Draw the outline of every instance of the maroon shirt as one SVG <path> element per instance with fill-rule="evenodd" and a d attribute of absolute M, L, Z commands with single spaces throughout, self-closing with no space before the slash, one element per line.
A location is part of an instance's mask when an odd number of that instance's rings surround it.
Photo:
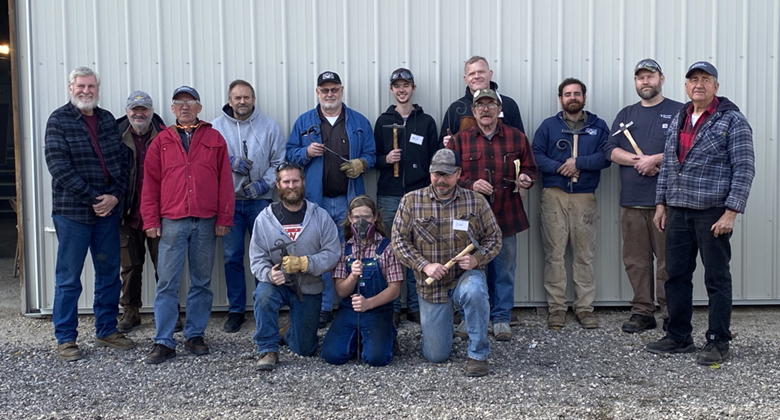
<path fill-rule="evenodd" d="M 97 117 L 94 113 L 91 115 L 83 115 L 87 128 L 89 134 L 90 140 L 95 151 L 101 164 L 102 170 L 104 177 L 104 182 L 107 183 L 110 179 L 110 175 L 105 163 L 99 144 L 97 135 L 98 127 Z"/>
<path fill-rule="evenodd" d="M 693 145 L 695 137 L 699 129 L 709 117 L 716 112 L 719 104 L 717 97 L 714 97 L 712 101 L 705 110 L 699 117 L 694 125 L 691 124 L 692 117 L 694 106 L 692 103 L 686 110 L 687 115 L 683 129 L 679 134 L 680 144 L 678 156 L 680 164 L 682 164 L 687 154 L 691 149 Z"/>
<path fill-rule="evenodd" d="M 143 226 L 140 210 L 140 200 L 143 184 L 144 164 L 147 148 L 147 143 L 151 135 L 152 130 L 150 128 L 145 135 L 138 135 L 131 129 L 130 131 L 134 142 L 136 154 L 136 167 L 135 188 L 136 194 L 135 203 L 131 203 L 131 207 L 126 222 L 131 228 L 138 230 L 142 230 Z"/>

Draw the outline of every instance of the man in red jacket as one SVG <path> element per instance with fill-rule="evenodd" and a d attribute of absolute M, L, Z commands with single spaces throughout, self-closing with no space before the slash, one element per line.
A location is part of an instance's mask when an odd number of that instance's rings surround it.
<path fill-rule="evenodd" d="M 176 117 L 176 124 L 165 129 L 156 137 L 148 149 L 145 164 L 141 209 L 145 232 L 151 238 L 159 237 L 158 272 L 159 277 L 154 304 L 156 327 L 155 345 L 144 361 L 150 364 L 158 364 L 175 356 L 176 340 L 172 337 L 178 314 L 178 291 L 185 255 L 189 256 L 190 281 L 186 304 L 187 316 L 184 328 L 185 348 L 198 356 L 210 353 L 203 336 L 210 316 L 213 294 L 210 289 L 211 274 L 214 261 L 216 237 L 223 237 L 233 224 L 234 201 L 233 184 L 226 142 L 219 132 L 197 117 L 202 108 L 198 92 L 191 87 L 183 86 L 174 91 L 171 109 Z"/>

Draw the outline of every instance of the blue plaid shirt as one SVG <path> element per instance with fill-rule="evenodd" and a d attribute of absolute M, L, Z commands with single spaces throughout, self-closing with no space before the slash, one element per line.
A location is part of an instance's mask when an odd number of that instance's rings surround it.
<path fill-rule="evenodd" d="M 718 207 L 724 207 L 740 213 L 744 213 L 751 186 L 755 173 L 755 158 L 751 127 L 737 106 L 725 97 L 718 97 L 720 103 L 716 111 L 699 129 L 694 138 L 693 145 L 681 164 L 678 159 L 680 146 L 679 135 L 686 120 L 687 110 L 691 103 L 686 104 L 671 122 L 666 139 L 663 161 L 656 188 L 656 204 L 700 210 Z"/>
<path fill-rule="evenodd" d="M 47 122 L 45 138 L 45 155 L 49 171 L 52 177 L 53 214 L 58 214 L 77 222 L 88 224 L 95 224 L 98 218 L 91 206 L 97 203 L 96 197 L 105 194 L 114 195 L 119 201 L 113 212 L 121 211 L 123 197 L 127 188 L 128 176 L 128 149 L 123 145 L 115 118 L 109 111 L 99 108 L 94 109 L 98 124 L 98 142 L 110 176 L 109 183 L 105 185 L 102 166 L 90 140 L 85 120 L 79 110 L 69 102 L 52 113 Z"/>

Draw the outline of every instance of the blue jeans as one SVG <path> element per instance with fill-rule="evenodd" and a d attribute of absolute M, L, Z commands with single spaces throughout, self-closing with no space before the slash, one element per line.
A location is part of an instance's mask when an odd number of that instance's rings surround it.
<path fill-rule="evenodd" d="M 186 256 L 188 256 L 190 280 L 186 303 L 187 315 L 183 333 L 185 338 L 203 337 L 211 312 L 213 296 L 210 286 L 216 245 L 215 226 L 216 218 L 203 218 L 188 217 L 180 219 L 162 219 L 161 237 L 158 248 L 158 280 L 154 305 L 154 310 L 156 325 L 156 333 L 155 342 L 171 348 L 176 348 L 176 342 L 173 338 L 173 332 L 179 313 L 178 305 L 179 301 L 178 290 Z"/>
<path fill-rule="evenodd" d="M 384 196 L 378 195 L 376 202 L 384 223 L 388 230 L 391 231 L 393 222 L 401 197 L 399 196 Z M 412 269 L 406 269 L 406 304 L 408 313 L 419 312 L 418 296 L 416 288 L 416 280 Z M 401 309 L 401 295 L 393 301 L 394 312 L 400 313 Z"/>
<path fill-rule="evenodd" d="M 361 359 L 372 366 L 385 366 L 393 361 L 393 346 L 396 339 L 396 331 L 393 325 L 392 308 L 388 306 L 381 311 L 360 313 L 360 332 L 362 349 Z M 338 314 L 334 320 L 324 338 L 321 351 L 321 356 L 327 363 L 339 365 L 345 363 L 350 360 L 357 350 L 357 312 L 341 304 Z"/>
<path fill-rule="evenodd" d="M 346 195 L 331 198 L 323 196 L 322 207 L 329 214 L 336 225 L 340 243 L 345 243 L 343 224 L 347 215 L 349 203 Z M 331 312 L 333 308 L 334 298 L 334 290 L 332 278 L 332 271 L 323 273 L 322 277 L 324 281 L 325 288 L 322 295 L 321 311 Z"/>
<path fill-rule="evenodd" d="M 487 273 L 487 281 L 490 301 L 492 305 L 491 312 L 491 318 L 494 325 L 500 323 L 510 323 L 511 311 L 514 305 L 514 291 L 515 273 L 517 262 L 517 244 L 516 235 L 505 237 L 502 238 L 502 247 L 498 255 L 488 264 Z"/>
<path fill-rule="evenodd" d="M 112 214 L 99 219 L 95 224 L 84 224 L 56 214 L 52 217 L 59 243 L 55 272 L 55 293 L 53 305 L 52 319 L 58 344 L 76 341 L 78 321 L 78 301 L 82 291 L 82 285 L 80 279 L 88 249 L 91 253 L 95 272 L 93 308 L 95 319 L 96 337 L 103 338 L 116 332 L 119 299 L 121 287 L 121 281 L 119 277 L 120 261 L 119 210 Z"/>
<path fill-rule="evenodd" d="M 715 208 L 704 210 L 695 210 L 683 208 L 667 207 L 667 219 L 665 231 L 666 259 L 666 268 L 668 279 L 665 284 L 669 322 L 666 335 L 678 342 L 691 342 L 693 303 L 693 274 L 696 267 L 696 258 L 699 251 L 705 268 L 704 281 L 709 299 L 709 326 L 706 336 L 708 342 L 731 341 L 730 322 L 732 307 L 732 282 L 730 270 L 731 249 L 730 244 L 731 233 L 719 235 L 716 239 L 710 228 L 725 213 L 725 208 Z"/>
<path fill-rule="evenodd" d="M 247 230 L 251 238 L 255 220 L 261 211 L 271 203 L 265 199 L 256 200 L 236 200 L 233 220 L 234 224 L 227 235 L 222 238 L 226 286 L 230 313 L 245 313 L 247 297 L 246 292 L 246 281 L 244 261 L 245 251 L 245 238 Z"/>
<path fill-rule="evenodd" d="M 433 363 L 442 363 L 448 358 L 451 352 L 453 336 L 453 304 L 459 305 L 463 310 L 469 338 L 468 357 L 477 360 L 486 360 L 490 352 L 489 342 L 487 336 L 490 311 L 488 299 L 488 292 L 485 274 L 477 270 L 470 270 L 462 274 L 455 289 L 449 291 L 449 301 L 444 303 L 431 303 L 423 299 L 419 299 L 422 331 L 422 346 L 423 354 L 427 360 Z"/>
<path fill-rule="evenodd" d="M 310 295 L 304 294 L 304 302 L 299 302 L 293 289 L 287 286 L 279 286 L 266 282 L 261 281 L 257 285 L 253 294 L 254 300 L 254 311 L 256 322 L 256 331 L 253 337 L 258 349 L 259 354 L 270 352 L 278 352 L 281 337 L 279 333 L 278 319 L 279 309 L 286 304 L 290 309 L 290 327 L 284 338 L 291 351 L 302 356 L 310 356 L 314 354 L 318 345 L 317 330 L 322 294 Z"/>

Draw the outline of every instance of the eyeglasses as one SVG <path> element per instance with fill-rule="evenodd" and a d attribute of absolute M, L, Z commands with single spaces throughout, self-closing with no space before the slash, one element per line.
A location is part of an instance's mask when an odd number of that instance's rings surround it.
<path fill-rule="evenodd" d="M 179 108 L 183 107 L 186 103 L 189 107 L 193 107 L 199 104 L 199 101 L 195 100 L 174 100 L 173 102 L 173 106 Z"/>
<path fill-rule="evenodd" d="M 331 93 L 335 94 L 339 92 L 343 87 L 344 86 L 338 86 L 340 87 L 329 88 L 331 89 L 319 87 L 318 90 L 319 90 L 321 94 L 323 94 L 328 95 L 326 94 Z"/>
<path fill-rule="evenodd" d="M 396 79 L 413 80 L 413 76 L 410 71 L 404 70 L 393 73 L 391 76 L 391 82 L 398 80 Z"/>
<path fill-rule="evenodd" d="M 635 67 L 635 73 L 640 70 L 645 69 L 654 72 L 661 72 L 661 68 L 659 64 L 654 60 L 650 59 L 646 59 L 639 62 Z"/>
<path fill-rule="evenodd" d="M 482 103 L 478 103 L 473 105 L 473 108 L 478 111 L 484 110 L 486 109 L 493 110 L 497 109 L 499 105 L 495 103 L 486 103 L 488 104 Z"/>
<path fill-rule="evenodd" d="M 291 162 L 287 161 L 289 162 L 284 162 L 277 166 L 276 171 L 277 173 L 288 168 L 303 170 L 303 167 L 299 164 L 295 162 Z"/>

